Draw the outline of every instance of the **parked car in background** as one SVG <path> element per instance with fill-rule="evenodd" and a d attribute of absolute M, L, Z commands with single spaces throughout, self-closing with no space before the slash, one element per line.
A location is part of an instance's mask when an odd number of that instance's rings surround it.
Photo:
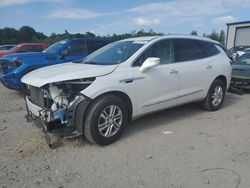
<path fill-rule="evenodd" d="M 232 77 L 231 82 L 231 86 L 234 90 L 235 89 L 243 90 L 248 89 L 249 91 L 250 87 L 250 52 L 248 52 L 244 54 L 243 55 L 236 59 L 235 63 L 233 64 Z"/>
<path fill-rule="evenodd" d="M 103 39 L 94 38 L 90 39 L 69 39 L 58 42 L 52 45 L 46 49 L 42 52 L 22 53 L 18 54 L 8 55 L 3 58 L 0 58 L 0 79 L 4 86 L 8 87 L 7 88 L 19 90 L 23 88 L 23 85 L 20 80 L 22 76 L 29 72 L 42 67 L 51 65 L 73 61 L 80 60 L 89 54 L 102 47 L 108 43 L 108 41 Z M 57 72 L 53 73 L 57 75 Z"/>
<path fill-rule="evenodd" d="M 247 48 L 243 51 L 246 53 L 250 53 L 250 48 Z"/>
<path fill-rule="evenodd" d="M 10 49 L 6 51 L 0 51 L 0 57 L 4 57 L 2 56 L 6 55 L 19 53 L 32 52 L 40 52 L 47 48 L 48 46 L 47 44 L 41 43 L 24 43 L 16 45 Z"/>
<path fill-rule="evenodd" d="M 16 45 L 12 44 L 7 44 L 9 45 L 1 45 L 0 47 L 0 51 L 5 51 L 10 49 L 14 47 Z"/>
<path fill-rule="evenodd" d="M 240 56 L 244 54 L 246 49 L 250 48 L 250 46 L 236 46 L 228 50 L 229 54 L 229 55 L 234 61 Z"/>
<path fill-rule="evenodd" d="M 229 58 L 218 42 L 208 39 L 202 37 L 181 35 L 169 35 L 165 36 L 157 36 L 128 39 L 112 43 L 88 56 L 81 61 L 52 66 L 33 71 L 23 77 L 22 81 L 25 85 L 26 91 L 25 98 L 28 115 L 31 119 L 42 118 L 45 132 L 49 130 L 55 132 L 59 130 L 61 136 L 74 136 L 84 135 L 88 141 L 101 145 L 106 145 L 112 143 L 118 139 L 129 121 L 146 114 L 190 102 L 201 102 L 204 109 L 211 111 L 216 111 L 222 106 L 227 88 L 229 87 L 232 69 Z"/>
<path fill-rule="evenodd" d="M 250 48 L 247 48 L 242 51 L 239 51 L 237 52 L 238 56 L 239 57 L 244 54 L 247 53 L 249 53 L 250 52 Z"/>

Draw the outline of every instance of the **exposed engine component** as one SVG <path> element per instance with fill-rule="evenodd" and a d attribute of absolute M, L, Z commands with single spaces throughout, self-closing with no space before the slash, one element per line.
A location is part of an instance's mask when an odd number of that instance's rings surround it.
<path fill-rule="evenodd" d="M 27 88 L 26 94 L 28 95 L 30 100 L 35 104 L 43 108 L 43 111 L 48 112 L 52 117 L 48 119 L 55 121 L 60 121 L 61 124 L 67 124 L 69 119 L 72 115 L 68 115 L 72 113 L 72 107 L 82 94 L 79 92 L 81 91 L 88 87 L 90 84 L 94 82 L 95 78 L 88 78 L 86 79 L 82 79 L 72 80 L 64 82 L 61 82 L 49 84 L 46 85 L 41 88 L 37 88 L 32 86 L 26 86 Z M 45 114 L 41 112 L 41 115 Z"/>

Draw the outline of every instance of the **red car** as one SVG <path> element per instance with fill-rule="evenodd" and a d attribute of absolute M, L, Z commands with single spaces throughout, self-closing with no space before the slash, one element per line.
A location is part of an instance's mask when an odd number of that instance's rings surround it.
<path fill-rule="evenodd" d="M 20 44 L 19 44 L 8 50 L 4 51 L 0 51 L 0 57 L 3 57 L 5 55 L 18 53 L 33 52 L 40 52 L 47 48 L 48 46 L 47 44 L 41 43 L 22 43 Z"/>

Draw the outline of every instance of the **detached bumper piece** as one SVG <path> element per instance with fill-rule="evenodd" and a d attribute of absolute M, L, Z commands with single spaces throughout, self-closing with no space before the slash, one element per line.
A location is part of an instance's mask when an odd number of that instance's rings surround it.
<path fill-rule="evenodd" d="M 229 91 L 234 92 L 232 93 L 240 94 L 240 95 L 246 91 L 246 90 L 250 90 L 250 79 L 238 78 L 232 77 L 230 86 Z"/>

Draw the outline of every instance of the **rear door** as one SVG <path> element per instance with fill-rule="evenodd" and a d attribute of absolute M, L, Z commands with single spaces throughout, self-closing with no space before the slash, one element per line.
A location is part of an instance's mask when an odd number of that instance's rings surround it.
<path fill-rule="evenodd" d="M 205 42 L 199 40 L 191 39 L 175 39 L 173 40 L 175 52 L 175 62 L 178 68 L 180 76 L 180 96 L 177 103 L 181 104 L 195 100 L 203 99 L 206 95 L 212 79 L 214 78 L 213 70 L 214 68 L 213 63 L 213 59 L 205 47 L 208 46 L 208 49 L 211 43 Z M 214 49 L 217 50 L 217 48 Z"/>

